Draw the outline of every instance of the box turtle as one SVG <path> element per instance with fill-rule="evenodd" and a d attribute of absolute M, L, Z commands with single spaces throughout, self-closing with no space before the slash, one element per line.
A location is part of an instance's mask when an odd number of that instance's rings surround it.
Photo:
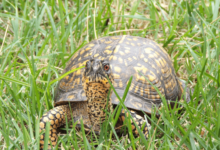
<path fill-rule="evenodd" d="M 50 150 L 50 141 L 53 147 L 57 144 L 57 129 L 64 124 L 72 119 L 80 124 L 80 119 L 82 119 L 85 127 L 96 131 L 100 131 L 100 125 L 105 119 L 106 114 L 104 110 L 106 108 L 112 111 L 111 107 L 116 105 L 120 102 L 112 91 L 108 102 L 107 97 L 110 87 L 107 77 L 109 78 L 118 94 L 122 97 L 128 81 L 132 75 L 133 79 L 124 103 L 139 128 L 143 127 L 143 132 L 147 140 L 148 136 L 148 130 L 150 126 L 144 118 L 143 112 L 150 114 L 153 107 L 159 107 L 162 101 L 159 95 L 152 85 L 152 84 L 159 89 L 160 93 L 168 100 L 173 101 L 180 100 L 182 94 L 188 103 L 189 100 L 190 102 L 189 89 L 185 90 L 187 92 L 183 94 L 183 92 L 186 87 L 185 84 L 178 79 L 175 73 L 171 59 L 164 49 L 159 45 L 153 41 L 145 38 L 123 35 L 125 36 L 114 36 L 101 38 L 90 42 L 73 55 L 64 72 L 66 72 L 84 65 L 85 68 L 73 72 L 61 79 L 57 87 L 55 98 L 55 107 L 42 116 L 40 123 L 40 131 L 46 130 L 46 122 L 50 122 L 50 126 L 48 147 Z M 132 130 L 135 135 L 138 135 L 138 130 L 131 119 Z M 127 113 L 122 109 L 119 119 L 123 122 Z M 42 134 L 40 138 L 40 148 L 43 149 L 44 143 L 44 134 Z"/>

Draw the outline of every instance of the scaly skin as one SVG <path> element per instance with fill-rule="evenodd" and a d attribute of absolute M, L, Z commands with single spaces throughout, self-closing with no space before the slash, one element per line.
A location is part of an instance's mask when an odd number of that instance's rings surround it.
<path fill-rule="evenodd" d="M 74 122 L 78 121 L 82 118 L 83 119 L 83 123 L 87 125 L 87 126 L 91 126 L 91 123 L 88 116 L 87 107 L 87 102 L 76 102 L 78 103 L 73 103 L 69 106 L 70 105 L 64 105 L 58 106 L 44 114 L 40 120 L 40 132 L 44 131 L 46 127 L 46 122 L 50 122 L 50 125 L 49 138 L 52 144 L 52 148 L 53 146 L 54 148 L 57 143 L 58 136 L 57 135 L 57 130 L 58 128 L 66 123 L 66 116 L 67 118 L 67 122 L 71 121 L 73 116 L 73 118 Z M 43 149 L 44 144 L 44 140 L 45 134 L 42 134 L 40 138 L 40 149 Z M 48 149 L 51 149 L 50 143 L 48 140 Z M 71 106 L 71 110 L 70 108 Z"/>
<path fill-rule="evenodd" d="M 132 117 L 139 128 L 142 129 L 142 126 L 143 128 L 143 135 L 144 133 L 145 139 L 148 139 L 149 130 L 150 126 L 141 115 L 137 114 L 138 113 L 132 110 L 130 110 L 131 117 Z M 131 120 L 131 125 L 133 134 L 137 136 L 139 135 L 138 129 L 136 127 L 133 121 L 132 120 L 131 118 L 130 122 Z M 125 113 L 124 108 L 121 112 L 120 116 L 119 120 L 120 118 L 124 123 L 125 119 L 125 116 L 128 117 L 128 113 Z M 145 124 L 145 126 L 143 127 L 144 122 Z"/>
<path fill-rule="evenodd" d="M 45 114 L 42 117 L 40 121 L 40 132 L 44 130 L 45 130 L 46 126 L 46 122 L 50 122 L 50 125 L 49 138 L 51 141 L 53 148 L 56 145 L 57 141 L 57 128 L 64 124 L 65 124 L 65 114 L 68 114 L 68 105 L 64 105 L 56 107 Z M 45 134 L 42 134 L 40 138 L 40 149 L 43 149 L 44 141 Z M 50 144 L 48 141 L 48 149 L 51 149 Z"/>
<path fill-rule="evenodd" d="M 63 105 L 56 107 L 45 114 L 42 117 L 40 121 L 40 132 L 44 131 L 46 127 L 46 122 L 50 122 L 49 140 L 48 143 L 48 149 L 51 149 L 50 141 L 52 143 L 52 147 L 55 147 L 57 143 L 58 136 L 57 135 L 57 129 L 61 126 L 65 124 L 66 122 L 65 118 L 67 117 L 67 122 L 71 120 L 72 116 L 73 116 L 74 122 L 79 120 L 81 117 L 83 120 L 84 125 L 88 126 L 89 127 L 91 126 L 91 122 L 89 118 L 89 115 L 86 108 L 88 107 L 86 102 L 76 102 L 78 103 L 73 103 L 71 104 L 71 108 L 70 110 L 69 105 Z M 134 111 L 130 109 L 131 115 L 138 126 L 141 130 L 143 124 L 145 121 L 143 117 L 139 115 Z M 97 116 L 92 118 L 94 122 L 93 126 L 94 125 L 95 125 L 93 129 L 97 130 L 96 131 L 100 130 L 100 123 L 102 123 L 103 119 L 100 121 L 95 119 L 99 119 Z M 131 123 L 133 134 L 137 136 L 139 135 L 138 131 L 135 125 L 131 119 Z M 146 123 L 144 127 L 143 132 L 145 136 L 146 140 L 148 137 L 148 131 L 149 125 Z M 45 134 L 42 134 L 40 138 L 40 149 L 42 150 L 44 145 L 44 140 Z M 125 121 L 125 116 L 128 116 L 123 109 L 122 111 L 119 118 L 121 121 Z M 100 112 L 102 111 L 101 109 Z M 96 120 L 97 122 L 94 121 Z"/>

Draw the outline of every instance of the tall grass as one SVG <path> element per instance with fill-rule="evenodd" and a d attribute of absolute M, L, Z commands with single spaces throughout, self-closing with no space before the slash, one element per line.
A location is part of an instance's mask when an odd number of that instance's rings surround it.
<path fill-rule="evenodd" d="M 49 0 L 45 1 L 17 0 L 12 1 L 2 0 L 0 4 L 0 149 L 39 149 L 39 117 L 53 107 L 53 103 L 55 88 L 68 61 L 77 50 L 92 40 L 100 37 L 125 34 L 150 38 L 158 42 L 171 56 L 178 77 L 186 81 L 188 87 L 195 89 L 190 103 L 180 102 L 183 107 L 182 113 L 178 113 L 179 108 L 169 109 L 166 104 L 159 110 L 160 118 L 156 117 L 155 111 L 150 118 L 152 126 L 150 132 L 149 138 L 146 142 L 142 136 L 134 137 L 129 130 L 119 137 L 115 132 L 114 127 L 115 119 L 110 115 L 107 123 L 102 126 L 101 136 L 86 134 L 82 131 L 77 131 L 73 128 L 65 127 L 69 134 L 59 135 L 59 144 L 56 148 L 73 149 L 122 149 L 216 149 L 220 149 L 220 107 L 219 103 L 220 95 L 220 29 L 219 0 L 155 0 L 135 0 L 131 1 L 113 0 L 109 1 L 83 0 L 85 1 Z"/>

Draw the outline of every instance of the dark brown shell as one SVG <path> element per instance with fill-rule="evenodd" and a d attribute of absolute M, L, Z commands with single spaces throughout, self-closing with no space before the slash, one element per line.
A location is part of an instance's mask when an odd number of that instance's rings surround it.
<path fill-rule="evenodd" d="M 158 88 L 162 95 L 164 95 L 166 99 L 174 101 L 180 98 L 183 90 L 181 85 L 174 71 L 171 59 L 164 49 L 158 45 L 158 44 L 151 40 L 139 37 L 129 36 L 114 36 L 110 37 L 106 37 L 95 40 L 86 45 L 76 53 L 74 55 L 69 62 L 64 72 L 83 66 L 90 58 L 105 60 L 109 60 L 114 78 L 114 86 L 118 94 L 122 97 L 130 76 L 133 76 L 133 78 L 128 94 L 124 103 L 127 107 L 138 110 L 142 110 L 150 114 L 153 105 L 158 107 L 162 102 L 160 97 L 154 88 L 141 74 L 142 74 Z M 55 99 L 55 105 L 60 105 L 69 102 L 86 101 L 86 97 L 82 85 L 82 77 L 84 70 L 84 68 L 68 75 L 59 82 Z M 113 104 L 118 104 L 119 102 L 114 93 L 111 96 Z"/>

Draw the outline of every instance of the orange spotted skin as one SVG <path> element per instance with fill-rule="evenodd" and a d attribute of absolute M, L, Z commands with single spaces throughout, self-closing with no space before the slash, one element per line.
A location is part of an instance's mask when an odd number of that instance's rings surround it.
<path fill-rule="evenodd" d="M 131 117 L 132 117 L 139 128 L 142 129 L 143 127 L 143 131 L 142 131 L 146 139 L 148 139 L 148 137 L 150 126 L 146 120 L 144 119 L 142 115 L 137 114 L 137 112 L 133 110 L 130 110 Z M 131 127 L 134 135 L 138 136 L 139 134 L 138 130 L 135 125 L 132 119 L 131 121 L 130 119 L 131 123 Z M 119 120 L 120 118 L 123 122 L 125 121 L 125 117 L 128 117 L 128 113 L 125 113 L 125 109 L 124 111 L 123 109 L 120 115 L 120 117 Z M 144 128 L 143 126 L 144 123 Z"/>
<path fill-rule="evenodd" d="M 134 76 L 126 98 L 124 102 L 125 106 L 129 109 L 132 117 L 140 129 L 144 124 L 143 132 L 147 140 L 150 126 L 141 114 L 143 110 L 146 114 L 151 114 L 153 107 L 160 107 L 162 100 L 154 87 L 157 87 L 160 92 L 166 99 L 174 102 L 181 99 L 183 95 L 188 103 L 190 100 L 190 90 L 186 87 L 186 93 L 183 93 L 186 86 L 185 83 L 178 79 L 175 73 L 172 62 L 169 56 L 163 48 L 155 42 L 151 40 L 139 37 L 129 36 L 123 35 L 125 36 L 116 36 L 100 38 L 89 43 L 73 55 L 66 67 L 64 73 L 82 66 L 86 67 L 76 71 L 61 79 L 57 87 L 55 98 L 55 108 L 43 115 L 40 122 L 40 127 L 41 131 L 45 131 L 46 122 L 50 122 L 50 138 L 53 148 L 57 143 L 57 129 L 66 122 L 65 115 L 68 123 L 73 118 L 74 122 L 78 121 L 82 118 L 84 124 L 87 128 L 100 132 L 100 126 L 105 119 L 106 114 L 104 110 L 112 111 L 112 105 L 117 105 L 119 101 L 116 96 L 110 89 L 109 79 L 112 83 L 119 96 L 122 97 L 130 76 Z M 138 131 L 131 119 L 133 134 L 138 135 Z M 126 113 L 122 110 L 119 120 L 125 121 Z M 44 133 L 40 140 L 42 150 L 44 141 Z M 107 95 L 110 94 L 110 98 L 107 102 Z M 71 106 L 66 105 L 70 103 Z"/>
<path fill-rule="evenodd" d="M 57 128 L 62 125 L 65 124 L 65 115 L 67 112 L 67 105 L 62 105 L 57 107 L 52 110 L 51 110 L 47 113 L 43 115 L 40 121 L 40 132 L 44 130 L 46 127 L 46 122 L 50 122 L 50 126 L 49 137 L 51 141 L 53 147 L 54 146 L 55 146 L 57 142 Z M 42 134 L 40 138 L 40 148 L 43 149 L 44 143 L 44 138 L 45 134 Z M 48 149 L 51 149 L 50 145 L 48 145 Z"/>
<path fill-rule="evenodd" d="M 67 121 L 72 121 L 72 118 L 74 122 L 78 121 L 79 125 L 80 124 L 79 120 L 82 119 L 84 124 L 89 128 L 91 125 L 87 110 L 87 102 L 79 102 L 77 103 L 73 103 L 69 105 L 69 104 L 58 106 L 44 114 L 40 120 L 40 132 L 45 131 L 46 126 L 46 122 L 50 122 L 50 125 L 49 138 L 54 148 L 57 143 L 58 136 L 57 134 L 57 130 L 58 128 L 66 123 L 66 119 L 67 117 Z M 40 149 L 43 149 L 44 143 L 44 138 L 45 134 L 42 134 L 40 137 Z M 48 143 L 48 149 L 51 149 L 51 146 L 49 142 Z"/>

